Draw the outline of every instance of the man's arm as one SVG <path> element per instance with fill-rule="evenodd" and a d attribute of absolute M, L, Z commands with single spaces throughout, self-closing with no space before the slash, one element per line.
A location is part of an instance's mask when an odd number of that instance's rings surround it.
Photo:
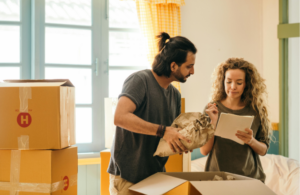
<path fill-rule="evenodd" d="M 136 133 L 156 136 L 156 133 L 159 126 L 158 124 L 154 124 L 146 121 L 138 117 L 134 114 L 132 113 L 136 110 L 136 106 L 134 102 L 129 98 L 125 96 L 123 96 L 119 98 L 119 101 L 115 112 L 114 123 L 115 125 L 125 129 Z M 181 143 L 179 139 L 186 140 L 184 141 L 191 142 L 183 136 L 179 133 L 178 134 L 179 129 L 171 127 L 166 127 L 165 133 L 163 139 L 165 139 L 169 145 L 171 149 L 175 152 L 182 152 L 187 150 L 183 144 Z"/>

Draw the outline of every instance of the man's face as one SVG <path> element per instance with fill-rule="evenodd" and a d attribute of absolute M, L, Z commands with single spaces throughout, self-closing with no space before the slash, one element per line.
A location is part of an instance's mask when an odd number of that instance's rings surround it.
<path fill-rule="evenodd" d="M 178 69 L 173 72 L 172 73 L 176 80 L 183 83 L 186 82 L 187 78 L 192 74 L 194 74 L 195 55 L 195 54 L 191 52 L 188 52 L 186 60 L 179 68 L 176 64 L 177 68 Z"/>

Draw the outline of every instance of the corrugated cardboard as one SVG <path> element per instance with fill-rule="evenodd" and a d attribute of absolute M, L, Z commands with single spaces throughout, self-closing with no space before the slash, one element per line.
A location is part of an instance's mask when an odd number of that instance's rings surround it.
<path fill-rule="evenodd" d="M 179 173 L 157 173 L 136 184 L 129 188 L 131 190 L 142 194 L 153 195 L 163 194 L 166 195 L 178 194 L 183 195 L 220 195 L 218 194 L 227 195 L 254 195 L 274 195 L 276 194 L 260 181 L 258 180 L 242 176 L 235 174 L 224 172 L 181 172 L 183 173 L 177 172 Z M 227 175 L 233 176 L 236 180 L 212 181 L 206 181 L 213 179 L 215 175 L 221 176 L 225 180 Z"/>
<path fill-rule="evenodd" d="M 78 167 L 77 146 L 59 150 L 0 150 L 0 195 L 11 195 L 13 186 L 19 190 L 19 195 L 61 195 L 59 194 L 68 195 L 77 195 L 77 179 Z M 27 189 L 29 185 L 32 185 L 34 188 L 39 185 L 49 186 L 50 188 L 48 193 L 43 193 L 33 192 Z M 13 167 L 18 167 L 15 165 L 19 162 L 19 174 L 13 177 L 19 177 L 17 184 L 13 185 L 11 175 L 12 171 L 16 171 Z M 18 161 L 11 156 L 14 155 L 14 151 L 20 152 L 20 157 Z M 49 192 L 55 190 L 55 184 L 59 183 L 62 184 L 57 192 Z M 3 185 L 10 186 L 9 190 L 3 190 Z M 22 186 L 24 190 L 21 189 Z"/>
<path fill-rule="evenodd" d="M 178 154 L 170 156 L 165 166 L 167 172 L 177 172 L 190 171 L 190 161 L 191 157 L 189 152 L 188 154 L 181 154 L 183 155 Z M 109 175 L 107 172 L 111 155 L 110 153 L 110 149 L 106 149 L 100 152 L 101 160 L 101 194 L 109 194 Z"/>
<path fill-rule="evenodd" d="M 75 119 L 75 89 L 71 82 L 67 80 L 15 80 L 13 81 L 6 81 L 6 83 L 0 83 L 0 149 L 61 149 L 75 144 L 75 127 L 74 123 Z"/>

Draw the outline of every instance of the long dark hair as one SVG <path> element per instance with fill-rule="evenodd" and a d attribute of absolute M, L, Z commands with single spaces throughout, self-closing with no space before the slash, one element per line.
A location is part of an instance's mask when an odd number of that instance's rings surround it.
<path fill-rule="evenodd" d="M 194 45 L 191 41 L 184 37 L 180 36 L 173 37 L 171 38 L 168 33 L 164 32 L 161 32 L 160 34 L 156 36 L 158 40 L 158 44 L 159 52 L 155 57 L 152 66 L 153 71 L 159 76 L 163 75 L 169 77 L 171 73 L 170 63 L 174 62 L 179 66 L 180 66 L 186 61 L 187 53 L 190 51 L 194 53 L 194 55 L 197 51 L 196 47 Z"/>

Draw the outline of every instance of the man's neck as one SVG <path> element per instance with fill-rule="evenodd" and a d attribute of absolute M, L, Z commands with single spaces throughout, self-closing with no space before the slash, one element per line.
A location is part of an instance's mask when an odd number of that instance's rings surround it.
<path fill-rule="evenodd" d="M 152 69 L 151 71 L 152 73 L 159 84 L 162 88 L 167 89 L 171 82 L 174 81 L 170 76 L 169 78 L 163 75 L 162 76 L 158 76 Z"/>

